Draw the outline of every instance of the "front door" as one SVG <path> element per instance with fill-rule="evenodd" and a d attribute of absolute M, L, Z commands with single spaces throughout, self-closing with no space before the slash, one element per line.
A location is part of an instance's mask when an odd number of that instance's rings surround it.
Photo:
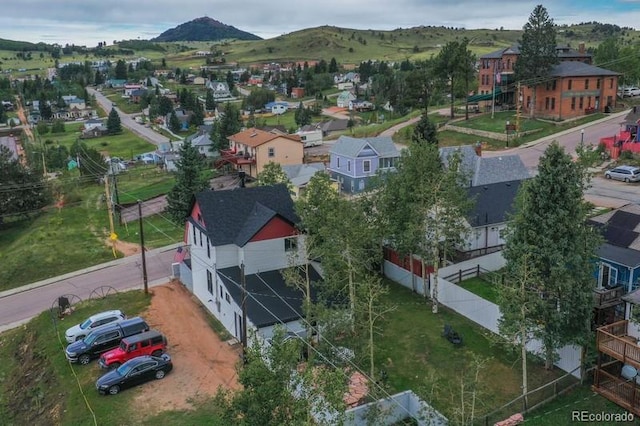
<path fill-rule="evenodd" d="M 601 263 L 600 268 L 599 275 L 598 288 L 608 287 L 612 287 L 616 285 L 617 281 L 617 275 L 618 271 L 610 265 L 605 263 Z"/>

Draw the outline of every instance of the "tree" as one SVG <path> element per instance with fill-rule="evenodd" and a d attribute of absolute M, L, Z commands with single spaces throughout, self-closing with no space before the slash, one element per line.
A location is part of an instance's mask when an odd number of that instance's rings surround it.
<path fill-rule="evenodd" d="M 174 110 L 174 106 L 172 100 L 165 96 L 161 96 L 158 101 L 159 107 L 159 114 L 164 117 Z"/>
<path fill-rule="evenodd" d="M 51 192 L 42 174 L 37 174 L 29 168 L 24 165 L 18 158 L 14 158 L 12 151 L 4 146 L 0 146 L 0 185 L 3 189 L 0 193 L 0 223 L 2 223 L 7 216 L 16 215 L 21 215 L 27 217 L 36 212 L 51 202 Z"/>
<path fill-rule="evenodd" d="M 412 140 L 416 143 L 430 143 L 438 145 L 437 130 L 434 124 L 429 120 L 428 116 L 425 112 L 421 117 L 414 128 L 412 136 Z"/>
<path fill-rule="evenodd" d="M 202 105 L 199 101 L 196 101 L 193 106 L 193 114 L 190 118 L 190 125 L 197 127 L 203 125 L 204 123 L 204 113 Z"/>
<path fill-rule="evenodd" d="M 44 121 L 38 121 L 37 125 L 36 126 L 36 130 L 39 135 L 45 135 L 48 133 L 49 133 L 50 128 L 48 124 Z"/>
<path fill-rule="evenodd" d="M 126 80 L 128 76 L 127 63 L 123 60 L 121 59 L 117 61 L 115 69 L 115 78 L 121 80 Z"/>
<path fill-rule="evenodd" d="M 294 118 L 297 125 L 300 127 L 307 125 L 311 123 L 311 112 L 305 108 L 301 100 L 294 114 Z"/>
<path fill-rule="evenodd" d="M 190 141 L 185 141 L 179 151 L 179 157 L 176 163 L 176 177 L 175 184 L 167 195 L 167 212 L 174 222 L 182 225 L 190 213 L 191 205 L 194 195 L 208 188 L 208 179 L 206 173 L 206 166 L 203 158 L 196 148 L 192 146 Z"/>
<path fill-rule="evenodd" d="M 558 63 L 555 26 L 553 21 L 549 16 L 546 9 L 541 5 L 536 5 L 523 29 L 522 39 L 520 43 L 520 54 L 514 66 L 515 79 L 526 86 L 532 88 L 532 100 L 529 106 L 530 116 L 535 116 L 536 100 L 536 88 L 542 83 L 548 81 L 549 75 L 554 65 Z"/>
<path fill-rule="evenodd" d="M 286 184 L 291 191 L 291 183 L 288 178 L 286 174 L 279 163 L 272 162 L 268 162 L 264 167 L 262 171 L 257 175 L 257 185 L 262 186 L 274 185 L 277 184 L 282 183 Z"/>
<path fill-rule="evenodd" d="M 175 111 L 171 111 L 169 121 L 169 128 L 172 132 L 177 133 L 181 131 L 182 126 L 180 121 L 177 116 Z"/>
<path fill-rule="evenodd" d="M 205 107 L 207 111 L 211 111 L 215 110 L 216 106 L 216 103 L 211 90 L 207 90 L 205 101 Z"/>
<path fill-rule="evenodd" d="M 106 125 L 108 134 L 113 135 L 121 133 L 122 129 L 120 117 L 116 109 L 112 108 L 108 116 Z"/>
<path fill-rule="evenodd" d="M 380 227 L 384 229 L 385 238 L 389 246 L 395 250 L 403 257 L 417 255 L 422 261 L 422 270 L 432 269 L 433 279 L 431 285 L 432 308 L 435 314 L 438 310 L 438 274 L 439 266 L 455 249 L 462 241 L 466 231 L 465 218 L 471 206 L 465 187 L 467 180 L 465 173 L 462 169 L 460 155 L 456 153 L 448 158 L 442 160 L 437 146 L 432 143 L 418 143 L 412 142 L 408 149 L 403 150 L 397 168 L 397 173 L 387 175 L 387 182 L 377 195 L 376 205 L 382 220 Z M 425 294 L 428 293 L 425 280 L 423 284 Z"/>
<path fill-rule="evenodd" d="M 335 57 L 332 57 L 329 64 L 328 68 L 328 72 L 331 73 L 337 73 L 338 71 L 338 66 Z"/>
<path fill-rule="evenodd" d="M 437 55 L 436 59 L 435 70 L 439 77 L 446 81 L 448 85 L 450 98 L 450 116 L 454 119 L 454 104 L 459 81 L 468 81 L 470 77 L 470 69 L 475 63 L 473 55 L 468 51 L 467 46 L 468 41 L 465 38 L 462 42 L 454 41 L 448 42 Z"/>
<path fill-rule="evenodd" d="M 54 121 L 51 128 L 51 133 L 64 133 L 65 131 L 65 124 L 63 120 L 54 120 Z"/>
<path fill-rule="evenodd" d="M 213 123 L 211 132 L 212 148 L 215 152 L 221 149 L 226 149 L 229 145 L 228 137 L 239 132 L 242 127 L 242 122 L 239 108 L 233 104 L 227 103 L 225 105 L 224 112 L 221 118 Z"/>
<path fill-rule="evenodd" d="M 107 169 L 107 165 L 102 154 L 95 149 L 87 146 L 84 142 L 77 140 L 72 146 L 70 150 L 70 156 L 78 162 L 78 166 L 81 176 L 86 176 L 95 178 L 96 180 L 104 176 Z"/>
<path fill-rule="evenodd" d="M 588 176 L 584 167 L 574 161 L 555 141 L 546 150 L 539 163 L 537 176 L 525 182 L 519 191 L 514 214 L 506 229 L 504 256 L 507 262 L 507 279 L 501 295 L 501 310 L 503 314 L 500 325 L 502 333 L 508 336 L 519 336 L 523 328 L 543 344 L 546 369 L 552 367 L 558 349 L 569 343 L 584 345 L 592 338 L 591 328 L 593 277 L 595 253 L 602 240 L 586 222 L 591 206 L 582 199 L 588 183 Z M 526 318 L 522 314 L 522 306 L 526 306 Z"/>

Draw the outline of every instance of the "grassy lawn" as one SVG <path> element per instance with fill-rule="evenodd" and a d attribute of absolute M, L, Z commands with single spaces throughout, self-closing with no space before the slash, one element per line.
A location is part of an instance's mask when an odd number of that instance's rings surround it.
<path fill-rule="evenodd" d="M 462 281 L 459 286 L 481 297 L 498 305 L 498 289 L 495 284 L 482 278 L 478 277 L 473 277 Z"/>
<path fill-rule="evenodd" d="M 47 424 L 86 425 L 93 424 L 93 418 L 87 404 L 91 407 L 99 424 L 131 424 L 130 419 L 136 409 L 130 402 L 133 395 L 144 391 L 140 388 L 127 390 L 125 394 L 114 397 L 100 396 L 95 388 L 95 381 L 100 375 L 100 368 L 95 362 L 86 366 L 72 365 L 67 362 L 63 351 L 66 346 L 64 335 L 65 329 L 96 312 L 118 307 L 132 317 L 140 313 L 150 304 L 150 297 L 141 291 L 132 291 L 114 295 L 107 298 L 83 302 L 73 314 L 62 321 L 57 321 L 57 330 L 54 326 L 54 319 L 47 310 L 23 327 L 8 331 L 0 335 L 0 384 L 0 414 L 3 424 Z"/>
<path fill-rule="evenodd" d="M 572 412 L 577 411 L 586 411 L 593 414 L 606 413 L 625 413 L 625 410 L 612 402 L 590 390 L 589 385 L 584 385 L 575 388 L 551 402 L 525 415 L 526 424 L 533 426 L 562 425 L 574 424 L 577 421 L 572 421 Z M 624 424 L 619 422 L 598 422 L 597 425 L 610 426 Z M 625 424 L 638 424 L 633 422 Z M 587 424 L 597 424 L 594 422 Z"/>
<path fill-rule="evenodd" d="M 397 310 L 387 314 L 381 326 L 383 333 L 377 339 L 377 351 L 376 356 L 377 368 L 386 370 L 388 375 L 387 385 L 390 393 L 411 389 L 452 420 L 460 406 L 460 381 L 468 382 L 474 373 L 474 361 L 478 356 L 485 364 L 480 370 L 477 391 L 476 414 L 478 419 L 520 395 L 521 377 L 520 362 L 517 357 L 496 342 L 493 335 L 469 320 L 442 307 L 437 315 L 431 314 L 431 308 L 423 298 L 392 282 L 386 302 L 397 306 Z M 529 362 L 529 385 L 531 389 L 547 383 L 564 374 L 559 370 L 545 371 L 541 363 Z M 461 347 L 455 347 L 441 335 L 445 323 L 449 324 L 463 336 L 464 343 Z"/>
<path fill-rule="evenodd" d="M 105 186 L 97 184 L 76 185 L 70 176 L 60 177 L 60 182 L 67 186 L 67 191 L 71 194 L 61 208 L 51 206 L 32 218 L 7 223 L 0 227 L 0 291 L 5 290 L 112 260 L 114 256 L 105 241 L 109 234 L 109 222 L 106 205 L 102 200 Z M 173 175 L 158 172 L 154 166 L 133 167 L 118 177 L 119 190 L 121 203 L 132 200 L 152 198 L 166 192 L 173 184 Z M 145 246 L 154 248 L 182 241 L 183 228 L 172 223 L 165 214 L 144 218 L 145 232 Z M 139 242 L 138 223 L 116 227 L 116 232 L 123 241 Z"/>

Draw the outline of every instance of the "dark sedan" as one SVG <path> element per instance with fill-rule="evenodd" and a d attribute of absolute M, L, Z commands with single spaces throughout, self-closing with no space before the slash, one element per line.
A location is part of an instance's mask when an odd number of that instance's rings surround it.
<path fill-rule="evenodd" d="M 130 360 L 126 362 L 119 367 L 105 374 L 97 380 L 96 387 L 99 393 L 115 395 L 124 389 L 130 387 L 155 379 L 162 379 L 173 367 L 171 359 L 168 354 L 164 354 L 159 357 L 149 356 L 141 356 Z"/>

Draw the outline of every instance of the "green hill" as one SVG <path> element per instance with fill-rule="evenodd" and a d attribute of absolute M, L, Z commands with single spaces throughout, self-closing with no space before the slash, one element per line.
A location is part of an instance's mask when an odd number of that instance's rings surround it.
<path fill-rule="evenodd" d="M 261 38 L 253 34 L 238 29 L 232 26 L 227 25 L 208 17 L 201 17 L 180 25 L 164 32 L 152 40 L 160 42 L 191 41 L 217 41 L 227 39 L 250 40 L 260 40 Z"/>

